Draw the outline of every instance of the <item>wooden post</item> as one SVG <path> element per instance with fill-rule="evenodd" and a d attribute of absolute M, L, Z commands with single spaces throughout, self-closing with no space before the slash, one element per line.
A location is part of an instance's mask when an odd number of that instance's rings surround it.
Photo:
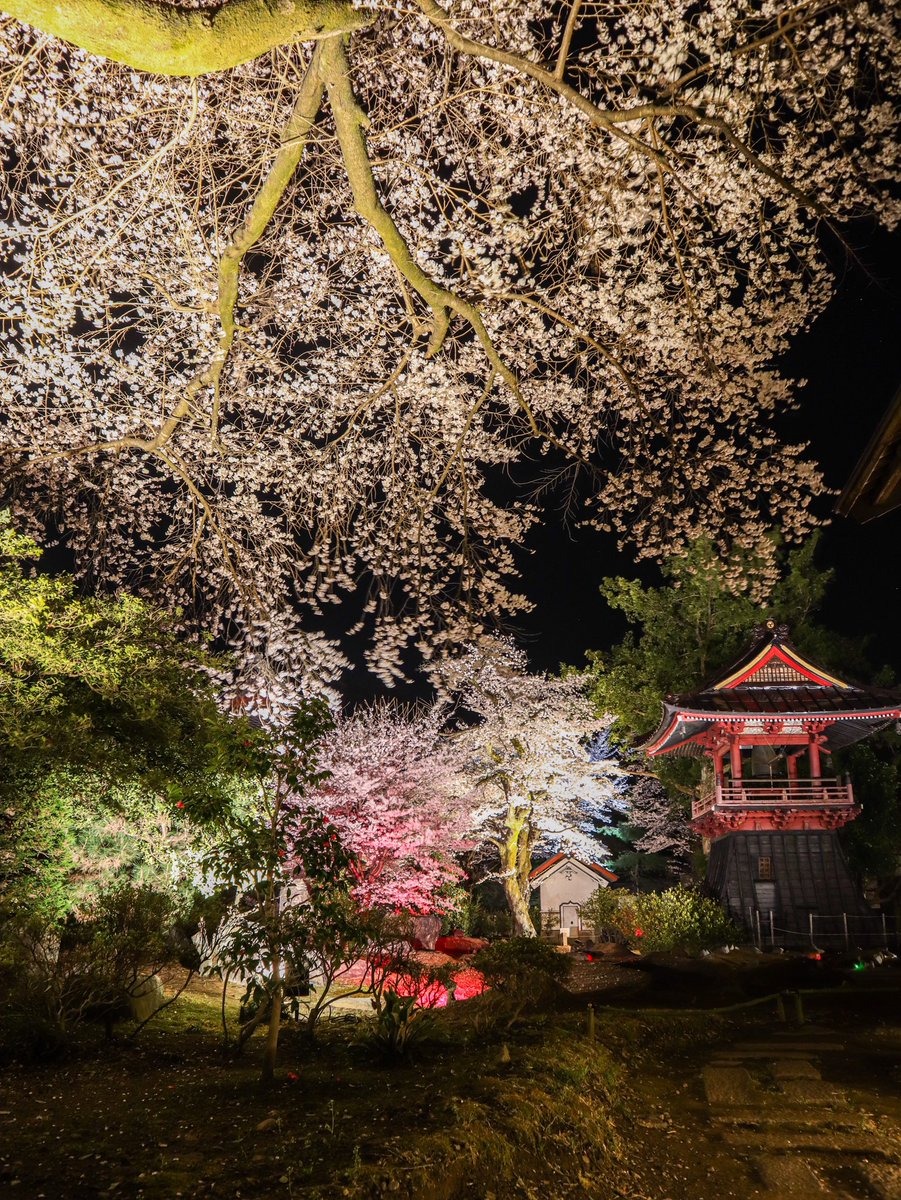
<path fill-rule="evenodd" d="M 724 769 L 723 764 L 723 754 L 721 748 L 714 748 L 712 752 L 713 762 L 714 760 L 715 784 L 716 787 L 723 787 L 724 779 L 723 773 Z"/>
<path fill-rule="evenodd" d="M 760 909 L 755 909 L 756 929 L 756 945 L 762 950 L 762 940 L 760 916 Z"/>
<path fill-rule="evenodd" d="M 795 1009 L 795 1016 L 797 1024 L 802 1025 L 805 1023 L 805 1016 L 803 1006 L 803 1001 L 800 992 L 794 992 L 793 994 Z"/>
<path fill-rule="evenodd" d="M 820 751 L 815 734 L 810 734 L 809 754 L 811 777 L 812 781 L 821 779 L 821 768 Z"/>
<path fill-rule="evenodd" d="M 887 928 L 886 916 L 883 912 L 881 915 L 883 935 L 883 943 L 886 948 L 888 947 Z"/>
<path fill-rule="evenodd" d="M 773 910 L 769 910 L 769 924 L 770 942 L 771 948 L 775 946 L 774 917 Z"/>
<path fill-rule="evenodd" d="M 587 1036 L 590 1041 L 595 1041 L 595 1012 L 593 1004 L 589 1003 L 587 1007 Z"/>
<path fill-rule="evenodd" d="M 844 937 L 846 950 L 850 949 L 850 944 L 848 922 L 848 918 L 847 913 L 842 912 L 843 919 Z"/>
<path fill-rule="evenodd" d="M 788 777 L 790 781 L 796 782 L 798 778 L 798 754 L 792 754 L 787 757 L 787 769 Z"/>
<path fill-rule="evenodd" d="M 783 997 L 781 993 L 776 996 L 776 1011 L 778 1020 L 782 1023 L 786 1023 L 787 1017 Z"/>
<path fill-rule="evenodd" d="M 809 915 L 809 937 L 811 946 L 815 946 L 814 937 L 814 914 L 811 912 Z"/>
<path fill-rule="evenodd" d="M 733 736 L 730 740 L 730 760 L 732 780 L 733 787 L 740 787 L 742 782 L 742 772 L 741 749 L 737 736 Z"/>

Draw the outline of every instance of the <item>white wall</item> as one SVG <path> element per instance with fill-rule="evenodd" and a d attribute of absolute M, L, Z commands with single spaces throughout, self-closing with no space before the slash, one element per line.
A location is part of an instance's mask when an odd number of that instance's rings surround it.
<path fill-rule="evenodd" d="M 566 860 L 549 870 L 546 876 L 540 877 L 535 882 L 535 888 L 538 892 L 543 921 L 546 913 L 551 913 L 559 917 L 561 908 L 564 904 L 575 904 L 581 907 L 594 893 L 598 888 L 608 886 L 607 880 L 573 860 Z M 565 927 L 579 925 L 577 921 L 567 920 Z"/>

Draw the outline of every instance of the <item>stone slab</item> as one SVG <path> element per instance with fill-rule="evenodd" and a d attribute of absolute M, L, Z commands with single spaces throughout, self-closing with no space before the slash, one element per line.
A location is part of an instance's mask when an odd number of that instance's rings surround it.
<path fill-rule="evenodd" d="M 836 1105 L 847 1106 L 845 1098 L 842 1093 L 821 1079 L 805 1079 L 785 1079 L 780 1082 L 780 1091 L 791 1103 L 818 1106 L 832 1106 Z"/>
<path fill-rule="evenodd" d="M 857 1169 L 872 1190 L 879 1196 L 880 1200 L 901 1200 L 901 1165 L 867 1163 L 858 1165 Z"/>
<path fill-rule="evenodd" d="M 769 1104 L 765 1106 L 734 1107 L 711 1114 L 710 1118 L 714 1125 L 751 1125 L 768 1130 L 781 1130 L 789 1137 L 794 1130 L 801 1131 L 812 1129 L 850 1131 L 859 1130 L 859 1121 L 854 1114 L 844 1117 L 825 1108 L 803 1108 L 793 1109 L 777 1104 Z"/>
<path fill-rule="evenodd" d="M 825 1200 L 829 1197 L 834 1197 L 835 1193 L 818 1178 L 811 1166 L 802 1159 L 773 1155 L 760 1157 L 755 1164 L 765 1188 L 764 1195 L 768 1197 L 784 1197 L 788 1200 Z"/>
<path fill-rule="evenodd" d="M 731 1057 L 770 1057 L 786 1054 L 794 1056 L 815 1057 L 822 1052 L 847 1052 L 847 1047 L 838 1042 L 821 1042 L 809 1041 L 798 1041 L 746 1043 L 738 1043 L 728 1048 L 725 1053 Z"/>
<path fill-rule="evenodd" d="M 795 1152 L 811 1151 L 858 1155 L 895 1160 L 901 1158 L 901 1147 L 888 1146 L 877 1139 L 853 1133 L 817 1130 L 790 1132 L 767 1130 L 743 1130 L 739 1131 L 725 1131 L 722 1136 L 728 1144 L 748 1150 Z"/>
<path fill-rule="evenodd" d="M 762 1099 L 762 1091 L 744 1067 L 722 1067 L 706 1066 L 702 1071 L 705 1090 L 708 1102 L 711 1106 L 732 1105 L 752 1105 Z"/>
<path fill-rule="evenodd" d="M 800 1079 L 819 1080 L 821 1075 L 818 1069 L 808 1060 L 801 1059 L 793 1060 L 782 1059 L 769 1064 L 771 1072 L 776 1079 Z"/>

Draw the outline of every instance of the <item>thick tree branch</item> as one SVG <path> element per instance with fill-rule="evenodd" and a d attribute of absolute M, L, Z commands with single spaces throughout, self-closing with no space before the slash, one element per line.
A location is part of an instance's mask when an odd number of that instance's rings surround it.
<path fill-rule="evenodd" d="M 572 0 L 559 51 L 554 73 L 555 77 L 560 80 L 564 80 L 567 61 L 574 33 L 579 19 L 582 0 Z"/>
<path fill-rule="evenodd" d="M 324 89 L 319 70 L 322 44 L 316 47 L 302 82 L 297 99 L 284 129 L 280 149 L 243 223 L 221 255 L 218 276 L 218 312 L 222 331 L 215 358 L 208 369 L 204 382 L 213 385 L 214 392 L 211 426 L 214 439 L 217 433 L 219 414 L 219 379 L 233 343 L 236 331 L 234 312 L 237 300 L 240 268 L 245 256 L 264 233 L 304 153 L 309 132 L 315 122 L 322 100 Z"/>
<path fill-rule="evenodd" d="M 372 23 L 373 14 L 355 10 L 350 3 L 339 0 L 226 0 L 215 8 L 191 8 L 144 0 L 3 0 L 3 11 L 40 31 L 62 39 L 92 53 L 142 71 L 169 76 L 200 76 L 248 62 L 275 47 L 357 29 Z"/>
<path fill-rule="evenodd" d="M 515 375 L 501 358 L 486 329 L 481 314 L 475 306 L 435 282 L 417 264 L 404 237 L 379 198 L 364 132 L 369 120 L 357 102 L 350 79 L 350 69 L 342 37 L 335 37 L 322 44 L 321 68 L 333 114 L 339 143 L 347 171 L 356 210 L 376 231 L 398 271 L 428 305 L 433 317 L 429 354 L 434 355 L 440 351 L 449 327 L 452 313 L 459 315 L 471 325 L 491 364 L 519 397 L 519 386 Z"/>
<path fill-rule="evenodd" d="M 429 21 L 443 32 L 449 44 L 460 53 L 504 64 L 534 79 L 566 100 L 587 116 L 592 125 L 620 136 L 636 149 L 654 160 L 660 170 L 670 174 L 675 172 L 665 153 L 617 126 L 633 121 L 660 118 L 682 118 L 700 126 L 718 130 L 739 154 L 803 205 L 821 216 L 827 216 L 826 211 L 816 198 L 793 185 L 781 172 L 765 163 L 756 152 L 735 133 L 724 118 L 708 115 L 693 105 L 654 102 L 610 109 L 599 107 L 552 71 L 520 55 L 467 38 L 453 26 L 445 10 L 434 0 L 415 0 Z"/>

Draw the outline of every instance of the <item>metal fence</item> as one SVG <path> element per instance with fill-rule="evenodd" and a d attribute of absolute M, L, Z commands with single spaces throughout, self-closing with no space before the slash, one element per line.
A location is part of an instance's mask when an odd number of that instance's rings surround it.
<path fill-rule="evenodd" d="M 805 924 L 800 928 L 786 928 L 780 924 L 778 914 L 749 907 L 746 922 L 756 945 L 762 949 L 768 947 L 808 947 L 812 949 L 853 951 L 858 948 L 884 947 L 901 950 L 901 929 L 897 918 L 883 914 L 862 915 L 845 913 L 833 914 L 809 913 Z"/>

